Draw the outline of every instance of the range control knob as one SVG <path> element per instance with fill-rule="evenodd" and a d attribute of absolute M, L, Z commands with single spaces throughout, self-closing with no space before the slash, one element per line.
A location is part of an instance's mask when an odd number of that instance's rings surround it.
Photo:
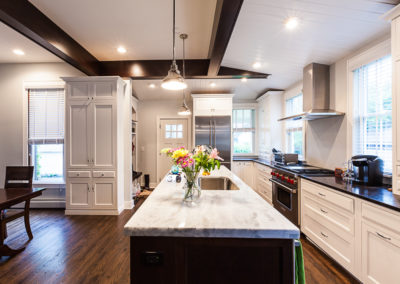
<path fill-rule="evenodd" d="M 271 172 L 271 175 L 274 176 L 275 176 L 275 172 Z"/>
<path fill-rule="evenodd" d="M 281 175 L 281 180 L 284 181 L 285 180 L 285 176 L 283 175 Z"/>

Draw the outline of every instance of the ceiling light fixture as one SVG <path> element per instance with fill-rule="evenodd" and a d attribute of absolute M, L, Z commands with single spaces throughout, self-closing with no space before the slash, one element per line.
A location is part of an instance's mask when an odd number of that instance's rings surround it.
<path fill-rule="evenodd" d="M 156 87 L 154 83 L 150 83 L 152 84 L 149 84 L 149 88 L 155 89 L 154 88 Z"/>
<path fill-rule="evenodd" d="M 25 54 L 24 51 L 23 51 L 20 49 L 14 49 L 13 52 L 15 54 L 21 56 Z"/>
<path fill-rule="evenodd" d="M 290 17 L 286 19 L 285 24 L 285 25 L 288 30 L 292 30 L 294 29 L 298 26 L 299 22 L 298 18 L 296 17 Z"/>
<path fill-rule="evenodd" d="M 216 85 L 216 83 L 215 82 L 211 82 L 210 85 L 211 87 L 215 87 Z"/>
<path fill-rule="evenodd" d="M 121 46 L 120 45 L 117 49 L 118 52 L 122 54 L 126 53 L 127 51 L 125 47 Z"/>
<path fill-rule="evenodd" d="M 257 69 L 261 67 L 261 63 L 259 62 L 254 62 L 252 66 L 254 69 Z"/>
<path fill-rule="evenodd" d="M 243 82 L 247 82 L 247 77 L 242 77 L 241 81 Z"/>
<path fill-rule="evenodd" d="M 183 77 L 181 76 L 176 63 L 175 56 L 175 0 L 173 0 L 173 50 L 173 54 L 172 63 L 167 75 L 163 80 L 162 85 L 161 83 L 162 88 L 170 90 L 182 90 L 187 88 L 187 84 L 185 82 Z"/>
<path fill-rule="evenodd" d="M 182 90 L 183 94 L 183 102 L 178 111 L 178 115 L 187 116 L 187 115 L 191 115 L 191 111 L 189 107 L 187 105 L 185 99 L 185 91 L 184 89 Z M 182 39 L 183 43 L 183 62 L 183 80 L 185 76 L 185 41 L 188 37 L 188 35 L 186 34 L 181 34 L 180 37 Z"/>

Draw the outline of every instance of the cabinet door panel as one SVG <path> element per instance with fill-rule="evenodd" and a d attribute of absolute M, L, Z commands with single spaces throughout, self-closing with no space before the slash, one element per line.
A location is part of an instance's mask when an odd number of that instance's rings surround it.
<path fill-rule="evenodd" d="M 89 153 L 90 151 L 89 147 L 90 143 L 89 138 L 89 107 L 90 105 L 86 102 L 74 102 L 70 101 L 67 106 L 67 126 L 66 137 L 67 144 L 67 148 L 66 152 L 67 156 L 67 168 L 86 168 L 90 166 L 90 157 Z"/>
<path fill-rule="evenodd" d="M 114 96 L 116 90 L 115 89 L 115 82 L 95 82 L 93 86 L 94 97 L 97 99 L 105 99 L 107 98 L 112 99 Z"/>
<path fill-rule="evenodd" d="M 102 179 L 104 180 L 94 180 L 93 201 L 93 208 L 100 209 L 114 209 L 116 206 L 116 191 L 115 193 L 116 188 L 115 181 L 114 179 L 106 180 Z"/>
<path fill-rule="evenodd" d="M 115 153 L 114 149 L 116 148 L 116 125 L 115 120 L 116 118 L 115 109 L 116 111 L 115 104 L 111 102 L 107 103 L 101 102 L 102 103 L 96 102 L 93 105 L 93 119 L 94 125 L 93 132 L 94 130 L 93 139 L 93 159 L 94 167 L 107 168 L 115 168 Z"/>
<path fill-rule="evenodd" d="M 91 96 L 90 91 L 90 84 L 87 82 L 72 82 L 68 84 L 67 91 L 67 95 L 69 98 L 70 99 L 84 99 L 86 100 Z"/>
<path fill-rule="evenodd" d="M 86 180 L 81 179 L 70 179 L 68 183 L 67 182 L 66 203 L 67 209 L 86 209 L 91 208 L 91 188 L 90 181 L 86 179 Z"/>
<path fill-rule="evenodd" d="M 400 236 L 382 228 L 363 221 L 362 224 L 362 271 L 364 283 L 373 283 L 392 284 L 399 283 L 398 270 L 393 268 L 400 263 Z"/>

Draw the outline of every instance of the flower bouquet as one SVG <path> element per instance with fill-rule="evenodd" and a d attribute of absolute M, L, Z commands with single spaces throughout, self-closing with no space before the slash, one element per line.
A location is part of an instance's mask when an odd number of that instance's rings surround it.
<path fill-rule="evenodd" d="M 183 147 L 174 149 L 168 148 L 162 149 L 161 152 L 172 158 L 174 164 L 180 167 L 186 178 L 186 182 L 184 186 L 185 193 L 183 201 L 186 203 L 193 203 L 197 201 L 201 194 L 200 188 L 198 184 L 198 176 L 202 169 L 203 170 L 202 174 L 206 176 L 210 175 L 210 172 L 216 168 L 220 169 L 220 163 L 223 159 L 218 156 L 218 150 L 215 148 L 213 149 L 207 146 L 201 145 L 203 146 L 197 146 L 191 153 Z"/>

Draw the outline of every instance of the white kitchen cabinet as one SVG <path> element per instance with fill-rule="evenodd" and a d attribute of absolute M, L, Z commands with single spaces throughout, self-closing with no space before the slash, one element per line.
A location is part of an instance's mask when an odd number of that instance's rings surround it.
<path fill-rule="evenodd" d="M 66 194 L 67 198 L 66 203 L 69 209 L 90 209 L 92 206 L 92 193 L 91 195 L 92 189 L 91 180 L 87 178 L 69 178 L 66 187 Z"/>
<path fill-rule="evenodd" d="M 223 116 L 227 115 L 232 116 L 232 100 L 233 94 L 192 94 L 193 102 L 193 112 L 194 116 Z"/>
<path fill-rule="evenodd" d="M 259 164 L 254 162 L 254 187 L 255 191 L 268 202 L 272 205 L 272 183 L 270 182 L 271 174 L 271 168 L 267 166 Z"/>
<path fill-rule="evenodd" d="M 235 161 L 237 162 L 233 162 L 232 172 L 235 174 L 247 184 L 248 186 L 253 187 L 253 162 L 251 161 Z"/>
<path fill-rule="evenodd" d="M 123 132 L 125 128 L 125 123 L 131 122 L 131 114 L 124 111 L 123 103 L 126 95 L 130 96 L 130 92 L 125 92 L 125 82 L 119 77 L 111 76 L 109 77 L 91 77 L 63 78 L 66 82 L 66 132 L 65 139 L 66 169 L 67 173 L 66 182 L 66 214 L 90 214 L 113 215 L 119 214 L 124 206 L 124 175 L 131 176 L 131 171 L 125 167 L 124 159 L 128 155 L 124 153 L 125 142 Z"/>
<path fill-rule="evenodd" d="M 392 138 L 393 162 L 392 160 L 393 166 L 392 176 L 393 178 L 392 184 L 394 194 L 400 194 L 400 133 L 399 129 L 400 123 L 400 53 L 400 6 L 398 5 L 386 14 L 386 20 L 391 21 L 391 42 L 392 68 L 393 69 L 392 76 L 392 129 L 393 133 Z"/>

